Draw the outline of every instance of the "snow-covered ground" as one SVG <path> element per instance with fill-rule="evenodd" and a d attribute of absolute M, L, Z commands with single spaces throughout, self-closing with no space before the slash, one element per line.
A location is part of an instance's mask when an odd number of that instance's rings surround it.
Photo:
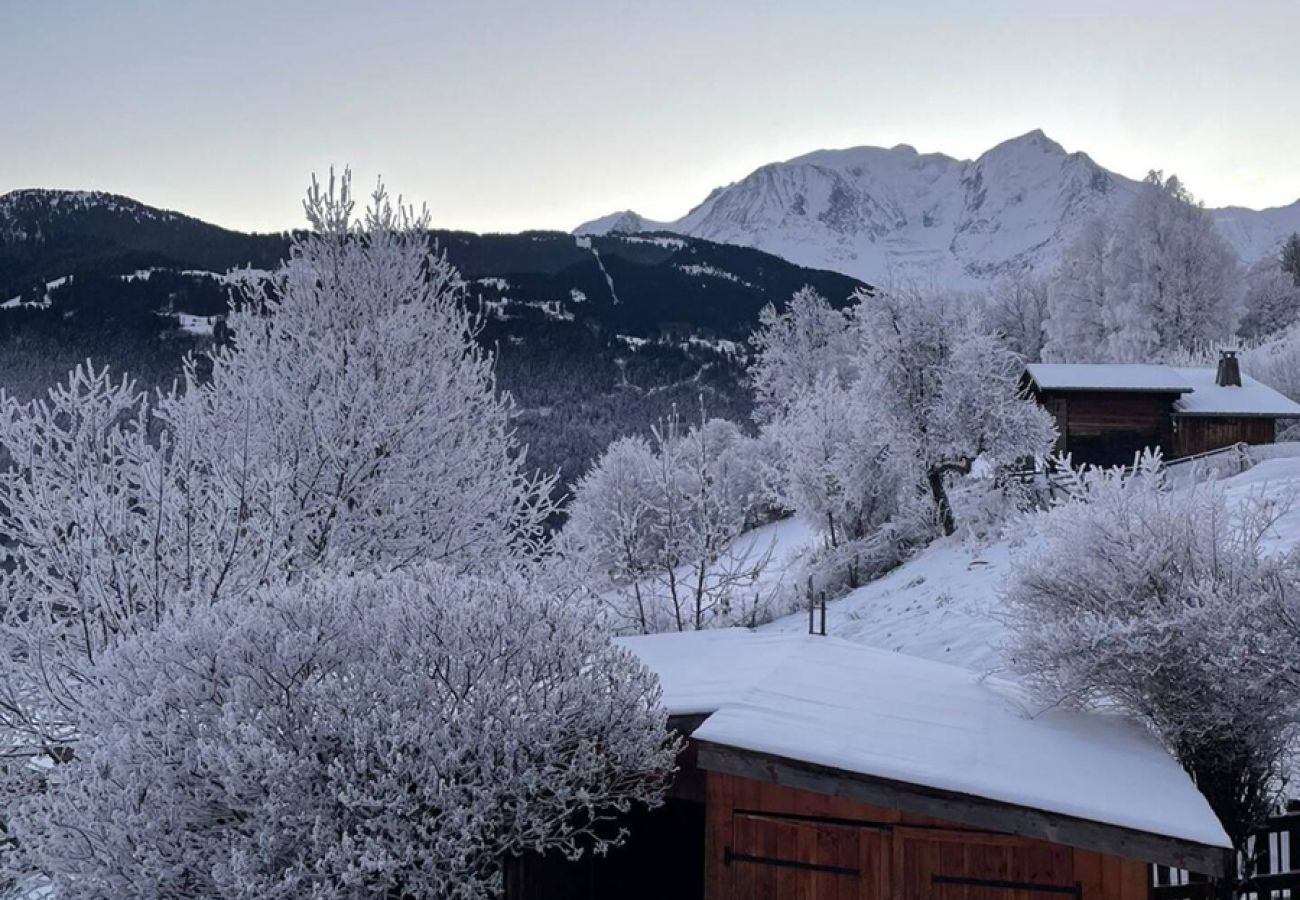
<path fill-rule="evenodd" d="M 881 648 L 988 672 L 1002 671 L 1006 632 L 996 616 L 1003 587 L 1020 539 L 1014 538 L 981 544 L 956 538 L 942 538 L 887 575 L 827 604 L 827 634 Z M 1264 459 L 1245 472 L 1222 480 L 1222 487 L 1232 504 L 1264 500 L 1278 505 L 1278 517 L 1269 546 L 1274 552 L 1286 552 L 1300 545 L 1300 444 L 1283 444 L 1251 450 L 1258 458 L 1279 454 L 1278 458 Z M 808 528 L 779 522 L 765 531 L 779 540 L 772 568 L 797 566 L 802 550 L 817 539 Z M 798 633 L 807 631 L 807 612 L 797 612 L 762 627 L 763 632 Z M 783 546 L 786 540 L 796 538 L 802 543 Z M 768 578 L 782 577 L 782 572 L 773 572 Z"/>
<path fill-rule="evenodd" d="M 945 538 L 935 543 L 887 575 L 827 604 L 827 632 L 831 635 L 880 648 L 983 670 L 996 669 L 1001 660 L 996 648 L 1003 638 L 1003 628 L 988 614 L 996 605 L 999 591 L 1009 569 L 1012 546 L 1006 540 L 981 547 L 955 538 Z M 807 631 L 807 613 L 797 613 L 764 626 L 764 630 L 783 632 Z"/>

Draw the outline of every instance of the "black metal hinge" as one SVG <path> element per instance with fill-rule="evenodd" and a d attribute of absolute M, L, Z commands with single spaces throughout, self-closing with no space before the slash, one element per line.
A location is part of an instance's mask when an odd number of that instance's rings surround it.
<path fill-rule="evenodd" d="M 807 871 L 823 872 L 829 874 L 858 877 L 862 872 L 856 868 L 819 864 L 769 857 L 758 856 L 733 852 L 730 846 L 724 849 L 724 864 L 729 866 L 734 862 L 741 862 Z"/>

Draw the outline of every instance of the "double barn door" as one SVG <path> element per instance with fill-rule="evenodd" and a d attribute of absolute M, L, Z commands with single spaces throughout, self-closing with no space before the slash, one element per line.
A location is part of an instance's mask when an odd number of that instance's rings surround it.
<path fill-rule="evenodd" d="M 1074 867 L 1074 855 L 1069 848 L 986 832 L 735 809 L 732 814 L 729 845 L 723 849 L 725 900 L 1061 900 L 1084 897 L 1100 900 L 1104 894 L 1086 890 Z"/>

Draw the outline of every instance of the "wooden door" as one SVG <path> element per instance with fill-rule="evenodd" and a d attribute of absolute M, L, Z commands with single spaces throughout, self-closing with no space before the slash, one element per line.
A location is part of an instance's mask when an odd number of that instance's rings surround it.
<path fill-rule="evenodd" d="M 1008 836 L 933 829 L 901 829 L 894 834 L 894 857 L 899 900 L 1060 900 L 1083 897 L 1083 890 L 1075 875 L 1073 855 L 1067 847 Z"/>
<path fill-rule="evenodd" d="M 885 900 L 888 881 L 888 831 L 877 824 L 738 810 L 733 813 L 732 844 L 723 851 L 728 896 L 736 900 Z"/>

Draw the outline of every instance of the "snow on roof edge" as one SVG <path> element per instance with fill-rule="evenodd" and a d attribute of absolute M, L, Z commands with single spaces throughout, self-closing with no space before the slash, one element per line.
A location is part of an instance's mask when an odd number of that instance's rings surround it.
<path fill-rule="evenodd" d="M 742 750 L 765 753 L 857 774 L 934 788 L 1212 847 L 1229 846 L 1226 834 L 1190 778 L 1144 728 L 1125 716 L 1055 709 L 1033 711 L 1021 687 L 950 664 L 883 650 L 835 638 L 731 630 L 648 636 L 619 641 L 659 674 L 670 714 L 709 713 L 698 706 L 717 705 L 693 737 Z"/>

